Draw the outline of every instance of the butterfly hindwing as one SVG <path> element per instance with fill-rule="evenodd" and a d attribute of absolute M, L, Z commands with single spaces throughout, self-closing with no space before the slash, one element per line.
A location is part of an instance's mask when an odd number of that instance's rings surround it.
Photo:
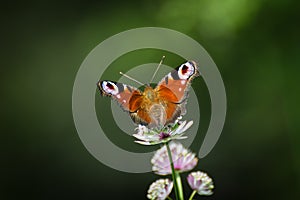
<path fill-rule="evenodd" d="M 135 91 L 130 99 L 129 104 L 130 115 L 133 121 L 138 124 L 148 125 L 151 121 L 150 117 L 147 111 L 147 109 L 145 109 L 145 100 L 144 95 Z"/>

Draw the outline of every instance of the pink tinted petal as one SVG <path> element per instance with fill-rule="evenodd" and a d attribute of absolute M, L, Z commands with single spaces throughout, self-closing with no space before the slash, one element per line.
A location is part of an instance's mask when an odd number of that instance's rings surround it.
<path fill-rule="evenodd" d="M 194 180 L 193 176 L 189 175 L 188 174 L 187 180 L 189 184 L 193 190 L 195 189 L 194 186 Z"/>

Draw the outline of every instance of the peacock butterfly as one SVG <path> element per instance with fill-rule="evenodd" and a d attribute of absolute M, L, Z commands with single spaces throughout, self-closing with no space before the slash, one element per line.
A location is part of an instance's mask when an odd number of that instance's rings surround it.
<path fill-rule="evenodd" d="M 97 84 L 102 96 L 110 96 L 120 104 L 124 111 L 128 112 L 132 119 L 135 123 L 145 125 L 150 128 L 161 127 L 175 122 L 177 118 L 185 114 L 186 112 L 185 106 L 187 102 L 188 91 L 192 80 L 200 74 L 196 62 L 192 61 L 187 61 L 179 66 L 168 74 L 159 82 L 155 88 L 151 88 L 150 84 L 145 85 L 144 92 L 134 87 L 120 83 L 106 80 L 100 81 Z"/>

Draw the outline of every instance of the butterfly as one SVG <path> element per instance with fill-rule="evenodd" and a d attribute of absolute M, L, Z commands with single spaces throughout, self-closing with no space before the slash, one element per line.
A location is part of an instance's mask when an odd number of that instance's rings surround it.
<path fill-rule="evenodd" d="M 128 112 L 133 121 L 137 124 L 145 125 L 150 128 L 162 127 L 175 122 L 180 116 L 186 115 L 186 106 L 189 88 L 190 88 L 191 82 L 194 78 L 200 75 L 196 62 L 192 61 L 187 61 L 179 66 L 168 74 L 159 82 L 155 88 L 151 88 L 150 84 L 145 85 L 144 92 L 132 86 L 112 81 L 106 80 L 99 81 L 97 85 L 102 96 L 108 96 L 117 101 L 124 111 Z"/>

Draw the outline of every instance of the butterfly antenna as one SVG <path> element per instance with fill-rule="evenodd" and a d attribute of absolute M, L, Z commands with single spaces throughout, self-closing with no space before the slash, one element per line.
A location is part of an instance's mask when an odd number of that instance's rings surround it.
<path fill-rule="evenodd" d="M 153 80 L 161 65 L 165 57 L 166 56 L 163 56 L 160 62 L 153 75 L 150 81 L 151 84 Z"/>
<path fill-rule="evenodd" d="M 146 84 L 144 84 L 129 76 L 121 72 L 119 72 L 120 74 L 133 81 L 143 86 L 144 85 Z"/>

